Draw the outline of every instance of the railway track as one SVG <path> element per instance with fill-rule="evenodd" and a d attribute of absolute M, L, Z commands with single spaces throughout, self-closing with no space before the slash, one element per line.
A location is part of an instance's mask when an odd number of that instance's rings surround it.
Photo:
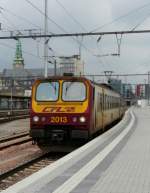
<path fill-rule="evenodd" d="M 39 147 L 36 145 L 32 145 L 32 140 L 28 132 L 23 132 L 25 133 L 21 133 L 10 136 L 5 136 L 0 138 L 0 192 L 3 190 L 16 183 L 28 176 L 32 174 L 46 166 L 52 163 L 78 147 L 81 145 L 76 145 L 76 144 L 72 147 L 65 146 L 65 150 L 62 145 L 49 147 Z"/>
<path fill-rule="evenodd" d="M 7 148 L 11 146 L 21 144 L 32 140 L 30 136 L 29 137 L 29 132 L 23 132 L 25 133 L 21 133 L 10 136 L 1 137 L 0 140 L 0 150 L 5 149 L 3 148 Z"/>
<path fill-rule="evenodd" d="M 8 110 L 1 110 L 0 113 L 0 123 L 6 122 L 18 119 L 26 118 L 29 117 L 29 109 L 23 109 L 19 110 L 12 110 L 14 111 Z"/>
<path fill-rule="evenodd" d="M 47 152 L 35 159 L 31 160 L 26 163 L 11 170 L 0 175 L 0 191 L 4 190 L 10 186 L 18 182 L 28 176 L 49 165 L 52 164 L 52 163 L 67 154 L 65 153 L 49 153 Z"/>
<path fill-rule="evenodd" d="M 76 148 L 76 146 L 70 149 L 70 147 L 66 147 L 66 150 L 62 145 L 60 148 L 56 146 L 48 147 L 39 147 L 36 145 L 32 145 L 32 140 L 29 136 L 27 132 L 26 132 L 19 134 L 9 137 L 6 136 L 2 138 L 0 138 L 0 192 L 5 189 L 37 171 L 50 164 L 62 157 Z"/>

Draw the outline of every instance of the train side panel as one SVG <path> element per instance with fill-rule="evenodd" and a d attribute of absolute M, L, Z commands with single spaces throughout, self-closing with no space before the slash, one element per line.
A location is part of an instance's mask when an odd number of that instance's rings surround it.
<path fill-rule="evenodd" d="M 101 87 L 95 86 L 95 90 L 94 88 L 95 91 L 94 104 L 93 103 L 94 107 L 94 113 L 93 111 L 94 117 L 94 132 L 96 132 L 101 129 L 103 129 L 104 125 L 104 122 L 103 117 L 104 119 L 103 112 L 104 114 L 103 110 L 102 105 L 103 107 L 102 103 L 103 97 L 102 99 L 103 92 L 103 88 Z"/>
<path fill-rule="evenodd" d="M 94 130 L 92 131 L 96 132 L 100 130 L 104 130 L 105 127 L 115 121 L 121 118 L 124 113 L 124 109 L 120 107 L 122 106 L 121 96 L 119 94 L 108 88 L 106 88 L 102 86 L 95 85 L 94 89 L 95 93 L 94 102 L 94 112 L 93 110 L 94 117 L 93 122 L 94 120 Z"/>

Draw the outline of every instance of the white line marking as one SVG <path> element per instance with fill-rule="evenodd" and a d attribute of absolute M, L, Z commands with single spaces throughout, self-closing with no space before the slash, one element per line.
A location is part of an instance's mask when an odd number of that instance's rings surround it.
<path fill-rule="evenodd" d="M 135 119 L 134 115 L 131 112 L 132 118 L 132 120 L 125 130 L 118 136 L 105 148 L 98 154 L 88 163 L 81 169 L 76 173 L 68 180 L 62 185 L 53 192 L 54 193 L 68 193 L 72 191 L 82 180 L 96 168 L 104 159 L 117 145 L 128 133 L 132 127 L 134 123 Z"/>

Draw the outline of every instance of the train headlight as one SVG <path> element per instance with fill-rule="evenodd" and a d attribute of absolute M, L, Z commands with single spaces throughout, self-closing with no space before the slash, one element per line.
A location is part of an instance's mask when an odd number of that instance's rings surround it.
<path fill-rule="evenodd" d="M 87 119 L 83 116 L 79 118 L 80 122 L 84 123 L 86 120 Z"/>
<path fill-rule="evenodd" d="M 34 116 L 33 119 L 34 122 L 38 122 L 39 121 L 39 117 L 38 116 Z"/>
<path fill-rule="evenodd" d="M 73 122 L 77 122 L 77 117 L 73 117 L 72 120 Z"/>
<path fill-rule="evenodd" d="M 46 120 L 46 117 L 42 117 L 41 120 L 43 122 L 47 121 Z"/>

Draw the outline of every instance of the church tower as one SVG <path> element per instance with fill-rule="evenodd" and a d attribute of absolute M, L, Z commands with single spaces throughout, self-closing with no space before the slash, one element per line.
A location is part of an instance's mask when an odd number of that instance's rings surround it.
<path fill-rule="evenodd" d="M 20 39 L 17 40 L 16 49 L 15 58 L 13 63 L 13 67 L 14 69 L 18 68 L 23 69 L 24 67 L 24 60 L 22 56 L 22 50 L 21 43 Z"/>

